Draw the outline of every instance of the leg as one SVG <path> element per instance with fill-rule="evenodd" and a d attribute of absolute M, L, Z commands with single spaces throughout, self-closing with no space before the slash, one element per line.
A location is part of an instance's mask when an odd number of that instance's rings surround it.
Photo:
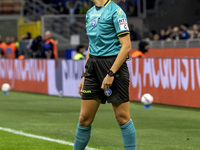
<path fill-rule="evenodd" d="M 126 103 L 114 103 L 112 104 L 115 114 L 115 116 L 117 120 L 119 125 L 123 125 L 127 123 L 129 120 L 130 122 L 130 117 L 129 106 L 129 102 L 124 102 Z"/>
<path fill-rule="evenodd" d="M 73 150 L 84 150 L 90 138 L 91 130 L 91 125 L 94 119 L 99 106 L 101 102 L 100 100 L 82 100 L 81 106 L 81 110 L 79 119 L 79 123 L 77 128 L 76 135 L 75 139 L 74 146 Z"/>
<path fill-rule="evenodd" d="M 82 126 L 90 126 L 92 123 L 95 117 L 97 111 L 101 102 L 100 100 L 82 100 L 81 106 L 81 110 L 79 120 L 79 124 Z"/>
<path fill-rule="evenodd" d="M 136 133 L 132 120 L 130 118 L 129 106 L 129 102 L 124 102 L 126 103 L 112 103 L 115 114 L 116 120 L 117 118 L 118 123 L 120 126 L 121 131 L 123 139 L 125 150 L 136 150 Z"/>

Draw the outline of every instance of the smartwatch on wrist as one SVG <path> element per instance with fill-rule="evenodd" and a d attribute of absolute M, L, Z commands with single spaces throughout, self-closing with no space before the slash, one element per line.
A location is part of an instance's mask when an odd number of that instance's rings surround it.
<path fill-rule="evenodd" d="M 115 75 L 112 70 L 110 70 L 106 73 L 111 77 L 113 77 Z"/>

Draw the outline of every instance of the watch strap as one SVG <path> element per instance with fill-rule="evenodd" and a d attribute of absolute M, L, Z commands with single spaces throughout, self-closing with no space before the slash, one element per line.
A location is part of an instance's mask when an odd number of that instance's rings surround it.
<path fill-rule="evenodd" d="M 86 75 L 86 73 L 84 71 L 81 76 L 81 78 L 85 77 Z"/>

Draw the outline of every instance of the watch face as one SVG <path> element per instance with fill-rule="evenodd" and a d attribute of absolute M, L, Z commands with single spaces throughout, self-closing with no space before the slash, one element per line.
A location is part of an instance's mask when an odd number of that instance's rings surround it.
<path fill-rule="evenodd" d="M 109 76 L 113 76 L 114 74 L 110 69 L 108 73 Z"/>

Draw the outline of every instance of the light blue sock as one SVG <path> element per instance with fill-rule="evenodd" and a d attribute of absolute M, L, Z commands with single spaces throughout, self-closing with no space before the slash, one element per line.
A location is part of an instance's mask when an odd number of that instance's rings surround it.
<path fill-rule="evenodd" d="M 125 124 L 120 126 L 121 131 L 124 144 L 125 150 L 136 150 L 136 133 L 135 128 L 133 124 L 132 120 L 131 120 Z"/>
<path fill-rule="evenodd" d="M 73 150 L 84 150 L 86 146 L 87 145 L 90 138 L 91 132 L 91 127 L 92 125 L 87 127 L 81 126 L 78 124 L 76 134 L 74 145 Z"/>

